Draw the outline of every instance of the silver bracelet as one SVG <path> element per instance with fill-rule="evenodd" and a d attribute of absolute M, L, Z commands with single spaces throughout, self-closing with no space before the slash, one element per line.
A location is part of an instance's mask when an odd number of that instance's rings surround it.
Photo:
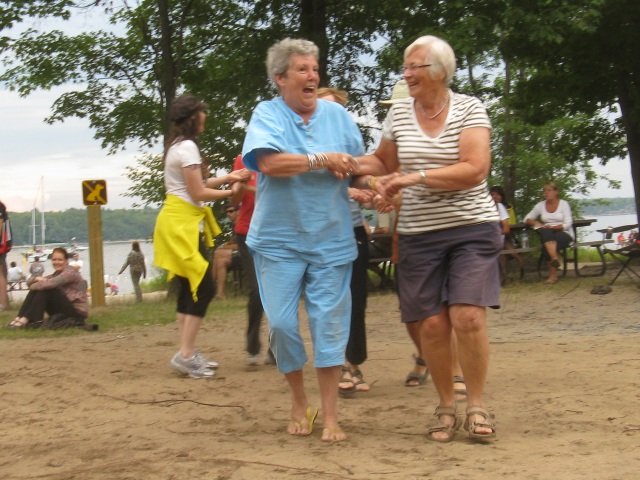
<path fill-rule="evenodd" d="M 328 162 L 328 157 L 323 153 L 308 153 L 307 156 L 309 164 L 309 169 L 313 171 L 316 170 L 320 170 L 326 167 L 326 165 Z"/>
<path fill-rule="evenodd" d="M 424 170 L 419 170 L 419 172 L 418 172 L 421 178 L 421 182 L 419 182 L 425 185 L 426 185 L 426 174 Z"/>

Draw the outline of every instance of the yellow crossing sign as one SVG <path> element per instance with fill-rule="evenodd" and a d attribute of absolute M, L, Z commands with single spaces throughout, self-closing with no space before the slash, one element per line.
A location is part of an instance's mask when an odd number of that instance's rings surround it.
<path fill-rule="evenodd" d="M 105 180 L 83 180 L 82 183 L 83 201 L 84 205 L 90 206 L 91 205 L 107 205 L 107 186 Z"/>

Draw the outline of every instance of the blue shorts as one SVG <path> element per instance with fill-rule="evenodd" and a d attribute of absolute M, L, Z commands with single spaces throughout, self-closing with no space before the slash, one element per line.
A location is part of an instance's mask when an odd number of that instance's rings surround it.
<path fill-rule="evenodd" d="M 463 304 L 495 308 L 499 308 L 500 284 L 498 259 L 504 244 L 498 222 L 459 227 L 414 235 L 399 235 L 398 243 L 399 257 L 398 280 L 398 293 L 402 318 L 405 323 L 416 322 L 433 316 L 440 312 L 442 305 Z"/>
<path fill-rule="evenodd" d="M 350 284 L 352 263 L 330 267 L 313 265 L 298 259 L 272 260 L 252 250 L 261 300 L 269 323 L 270 347 L 276 359 L 278 370 L 284 374 L 303 369 L 308 359 L 300 329 L 298 310 L 300 298 L 304 293 L 304 299 L 314 351 L 314 366 L 321 368 L 343 365 L 345 358 L 345 352 L 350 330 L 351 308 Z"/>

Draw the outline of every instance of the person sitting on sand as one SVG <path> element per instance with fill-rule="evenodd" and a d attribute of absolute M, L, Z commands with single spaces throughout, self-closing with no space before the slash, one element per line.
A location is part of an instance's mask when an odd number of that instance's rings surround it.
<path fill-rule="evenodd" d="M 83 325 L 85 320 L 88 316 L 88 304 L 86 290 L 86 283 L 76 269 L 69 265 L 69 257 L 67 251 L 63 248 L 59 247 L 54 249 L 51 258 L 55 272 L 47 276 L 30 277 L 27 282 L 30 289 L 19 311 L 18 316 L 6 327 L 16 329 L 25 327 L 29 324 L 34 324 L 43 320 L 45 312 L 51 316 L 58 314 L 74 319 L 77 325 Z"/>

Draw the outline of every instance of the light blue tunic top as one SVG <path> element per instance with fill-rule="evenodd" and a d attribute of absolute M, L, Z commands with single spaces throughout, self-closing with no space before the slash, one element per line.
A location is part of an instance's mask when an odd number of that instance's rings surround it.
<path fill-rule="evenodd" d="M 259 173 L 258 177 L 255 207 L 246 242 L 249 247 L 271 259 L 301 259 L 311 264 L 328 266 L 345 264 L 354 260 L 357 256 L 347 192 L 349 179 L 339 180 L 331 173 L 323 169 L 288 177 L 272 177 Z M 261 102 L 254 110 L 247 131 L 243 148 L 243 162 L 247 168 L 258 172 L 257 158 L 260 150 L 299 154 L 327 152 L 342 152 L 355 156 L 364 154 L 363 140 L 358 127 L 346 110 L 337 103 L 319 100 L 316 110 L 306 125 L 300 116 L 288 107 L 280 97 L 273 100 Z"/>

